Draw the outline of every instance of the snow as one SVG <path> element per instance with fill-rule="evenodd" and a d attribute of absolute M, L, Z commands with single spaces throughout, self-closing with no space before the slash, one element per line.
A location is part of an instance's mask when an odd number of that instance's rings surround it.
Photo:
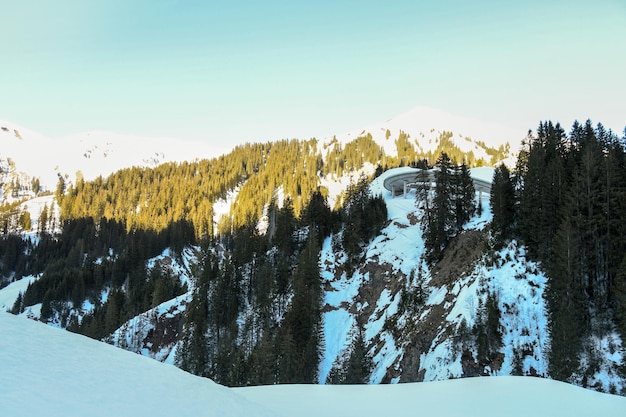
<path fill-rule="evenodd" d="M 482 272 L 487 279 L 489 291 L 496 294 L 501 315 L 501 324 L 503 328 L 503 352 L 506 357 L 500 374 L 509 374 L 513 367 L 514 349 L 526 349 L 533 352 L 533 356 L 527 356 L 523 365 L 524 371 L 529 372 L 531 368 L 540 375 L 547 375 L 547 363 L 545 356 L 549 348 L 547 309 L 545 304 L 544 295 L 547 279 L 543 273 L 539 272 L 537 265 L 527 260 L 523 249 L 517 247 L 515 243 L 511 243 L 500 251 L 497 257 L 499 263 L 491 268 L 482 267 Z"/>
<path fill-rule="evenodd" d="M 16 417 L 39 415 L 68 416 L 158 416 L 185 415 L 244 417 L 264 416 L 337 417 L 394 415 L 481 416 L 545 416 L 566 415 L 570 417 L 600 415 L 608 417 L 621 416 L 626 408 L 626 398 L 587 390 L 563 383 L 538 378 L 520 377 L 473 378 L 441 382 L 358 386 L 287 385 L 228 389 L 204 378 L 197 377 L 175 368 L 87 338 L 5 313 L 0 313 L 0 359 L 2 366 L 0 377 L 0 402 L 4 414 Z"/>
<path fill-rule="evenodd" d="M 35 238 L 35 233 L 40 229 L 39 224 L 40 217 L 45 206 L 48 210 L 53 209 L 52 217 L 57 225 L 55 232 L 60 230 L 57 219 L 59 218 L 59 208 L 56 202 L 54 195 L 47 195 L 33 198 L 21 204 L 20 203 L 19 211 L 28 211 L 31 218 L 31 229 L 23 231 Z"/>
<path fill-rule="evenodd" d="M 490 123 L 470 118 L 457 116 L 448 113 L 441 110 L 422 106 L 418 106 L 381 123 L 376 123 L 361 129 L 354 130 L 335 137 L 342 143 L 346 143 L 368 133 L 372 135 L 373 139 L 382 146 L 387 155 L 396 155 L 395 141 L 402 130 L 424 151 L 434 150 L 437 145 L 436 140 L 444 131 L 453 133 L 453 142 L 464 152 L 473 151 L 476 156 L 489 158 L 483 150 L 474 143 L 466 140 L 469 136 L 473 141 L 484 141 L 488 146 L 497 147 L 509 142 L 513 150 L 518 149 L 522 139 L 526 137 L 526 131 L 494 123 Z M 388 140 L 385 136 L 387 129 L 391 132 Z"/>
<path fill-rule="evenodd" d="M 427 301 L 426 300 L 426 305 L 431 305 L 429 306 L 441 304 L 444 300 L 446 295 L 447 295 L 447 288 L 446 286 L 442 286 L 441 288 L 435 289 L 431 292 Z"/>
<path fill-rule="evenodd" d="M 81 172 L 86 180 L 91 180 L 101 175 L 105 177 L 118 170 L 135 166 L 154 166 L 166 162 L 178 162 L 215 157 L 229 150 L 229 147 L 216 148 L 203 142 L 163 137 L 148 137 L 99 131 L 84 132 L 62 138 L 50 138 L 8 121 L 0 121 L 0 127 L 6 127 L 8 131 L 0 130 L 0 159 L 10 158 L 15 162 L 17 171 L 22 171 L 33 177 L 39 177 L 43 186 L 47 189 L 53 191 L 58 180 L 58 174 L 67 175 L 72 182 L 77 172 Z M 15 136 L 15 129 L 19 132 L 20 138 Z"/>
<path fill-rule="evenodd" d="M 587 345 L 581 356 L 581 361 L 583 369 L 595 369 L 594 373 L 587 381 L 588 386 L 603 390 L 606 392 L 622 392 L 626 387 L 626 385 L 622 377 L 616 372 L 624 362 L 624 352 L 621 339 L 618 333 L 613 330 L 601 335 L 595 335 L 586 343 Z"/>
<path fill-rule="evenodd" d="M 385 376 L 388 370 L 402 354 L 401 350 L 397 347 L 393 338 L 389 332 L 383 332 L 380 339 L 384 342 L 381 348 L 372 359 L 374 365 L 374 369 L 371 373 L 369 383 L 372 384 L 380 384 Z"/>
<path fill-rule="evenodd" d="M 32 276 L 27 276 L 18 281 L 13 282 L 8 285 L 0 290 L 0 311 L 4 311 L 11 310 L 20 293 L 24 294 L 29 284 L 38 279 L 38 277 Z"/>
<path fill-rule="evenodd" d="M 191 301 L 193 294 L 193 290 L 167 301 L 131 319 L 118 328 L 113 334 L 106 338 L 106 341 L 117 347 L 154 359 L 158 361 L 173 364 L 174 355 L 176 343 L 161 346 L 155 351 L 150 344 L 144 342 L 150 333 L 155 330 L 157 320 L 169 319 L 181 314 L 185 311 L 187 304 Z"/>
<path fill-rule="evenodd" d="M 216 200 L 212 205 L 213 215 L 213 222 L 214 234 L 217 235 L 218 231 L 218 226 L 220 221 L 222 217 L 226 216 L 230 216 L 231 208 L 235 201 L 240 190 L 240 187 L 236 187 L 235 189 L 227 192 L 226 198 Z"/>
<path fill-rule="evenodd" d="M 3 312 L 0 316 L 0 358 L 2 365 L 0 376 L 0 400 L 3 415 L 20 416 L 50 415 L 55 416 L 167 416 L 172 415 L 233 416 L 275 416 L 276 414 L 231 390 L 216 384 L 209 380 L 194 376 L 178 369 L 90 339 Z"/>
<path fill-rule="evenodd" d="M 333 175 L 326 176 L 320 179 L 320 187 L 326 188 L 328 192 L 327 200 L 328 204 L 331 209 L 335 208 L 341 200 L 343 194 L 350 184 L 357 183 L 361 175 L 372 176 L 376 169 L 376 167 L 369 163 L 365 163 L 359 170 L 346 172 L 340 177 L 336 177 Z"/>
<path fill-rule="evenodd" d="M 332 368 L 334 362 L 337 358 L 341 358 L 342 353 L 349 345 L 352 335 L 351 331 L 355 325 L 355 321 L 353 316 L 349 312 L 342 308 L 335 309 L 323 314 L 323 336 L 324 337 L 323 358 L 319 366 L 319 374 L 318 383 L 324 384 Z"/>
<path fill-rule="evenodd" d="M 238 388 L 233 390 L 248 399 L 270 406 L 280 414 L 302 417 L 351 417 L 420 415 L 444 417 L 479 416 L 483 417 L 498 416 L 518 417 L 531 415 L 535 417 L 550 416 L 623 416 L 626 405 L 626 398 L 602 394 L 554 381 L 528 377 L 493 377 L 489 378 L 471 378 L 440 382 L 358 386 L 331 386 L 299 385 Z"/>

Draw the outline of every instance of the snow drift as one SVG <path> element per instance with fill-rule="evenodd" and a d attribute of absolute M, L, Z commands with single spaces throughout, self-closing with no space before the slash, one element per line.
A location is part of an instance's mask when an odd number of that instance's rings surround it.
<path fill-rule="evenodd" d="M 294 385 L 228 389 L 205 379 L 193 376 L 173 367 L 90 339 L 22 318 L 0 312 L 0 358 L 2 370 L 0 374 L 0 405 L 4 414 L 16 417 L 37 415 L 68 416 L 192 416 L 334 416 L 427 415 L 450 416 L 574 416 L 622 416 L 626 405 L 626 398 L 599 393 L 558 382 L 536 378 L 512 377 L 473 378 L 439 382 L 370 386 L 308 386 Z"/>

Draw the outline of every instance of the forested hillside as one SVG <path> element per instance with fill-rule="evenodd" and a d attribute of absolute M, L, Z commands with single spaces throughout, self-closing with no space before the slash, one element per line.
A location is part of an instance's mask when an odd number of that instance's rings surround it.
<path fill-rule="evenodd" d="M 36 230 L 31 230 L 19 201 L 2 212 L 1 285 L 22 290 L 8 309 L 175 365 L 230 386 L 284 383 L 346 383 L 391 382 L 501 373 L 535 374 L 617 392 L 624 388 L 622 340 L 626 337 L 626 160 L 623 139 L 599 126 L 575 124 L 567 135 L 561 127 L 545 121 L 526 141 L 513 168 L 500 164 L 494 171 L 491 195 L 482 200 L 472 185 L 470 167 L 493 165 L 509 156 L 507 147 L 493 148 L 480 144 L 491 161 L 461 151 L 447 131 L 440 134 L 436 145 L 428 150 L 403 132 L 381 144 L 365 133 L 352 141 L 285 140 L 237 147 L 229 154 L 209 160 L 128 168 L 92 181 L 59 177 L 54 199 L 61 213 L 42 211 Z M 517 286 L 528 292 L 533 314 L 542 315 L 545 302 L 547 326 L 511 328 L 510 317 L 521 318 L 526 306 L 515 309 L 503 291 L 505 284 L 488 274 L 509 265 Z M 407 196 L 393 198 L 375 178 L 396 167 L 417 167 L 414 186 Z M 435 168 L 435 182 L 419 180 L 424 170 Z M 441 372 L 445 364 L 458 364 L 458 371 Z M 331 324 L 336 333 L 342 340 L 330 340 Z M 216 208 L 230 201 L 228 212 Z M 395 153 L 384 151 L 393 141 Z M 405 254 L 391 261 L 393 251 Z M 514 340 L 506 332 L 521 332 Z M 611 378 L 597 377 L 606 370 Z"/>
<path fill-rule="evenodd" d="M 568 135 L 560 125 L 549 122 L 541 123 L 535 136 L 530 136 L 520 154 L 513 178 L 504 165 L 499 168 L 494 178 L 494 192 L 492 202 L 494 212 L 493 231 L 500 241 L 516 236 L 527 246 L 530 258 L 539 261 L 549 277 L 546 298 L 550 316 L 551 349 L 550 354 L 550 375 L 557 379 L 584 381 L 588 370 L 598 366 L 598 345 L 617 326 L 623 341 L 626 336 L 626 158 L 624 147 L 625 142 L 599 124 L 596 128 L 588 121 L 584 124 L 575 123 Z"/>

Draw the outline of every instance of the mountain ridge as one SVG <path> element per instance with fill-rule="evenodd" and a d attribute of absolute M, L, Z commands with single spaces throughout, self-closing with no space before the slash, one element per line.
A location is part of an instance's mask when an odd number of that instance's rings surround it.
<path fill-rule="evenodd" d="M 85 180 L 92 180 L 99 176 L 105 177 L 117 170 L 134 166 L 152 167 L 164 162 L 178 162 L 212 158 L 226 153 L 234 147 L 226 144 L 216 145 L 198 141 L 190 141 L 179 138 L 154 137 L 103 131 L 88 131 L 53 139 L 47 136 L 6 120 L 0 120 L 0 142 L 5 144 L 0 151 L 0 160 L 12 159 L 16 164 L 17 170 L 33 178 L 40 178 L 43 186 L 52 191 L 60 174 L 72 181 L 79 170 Z M 454 142 L 465 152 L 472 150 L 480 152 L 480 146 L 476 146 L 474 142 L 483 142 L 488 146 L 496 148 L 507 144 L 515 153 L 523 136 L 523 132 L 494 123 L 458 116 L 424 106 L 417 106 L 386 121 L 334 136 L 344 143 L 350 141 L 362 134 L 370 133 L 389 155 L 396 153 L 394 141 L 401 131 L 409 134 L 422 150 L 432 150 L 439 135 L 445 132 L 452 132 Z M 385 138 L 386 129 L 391 129 L 391 138 Z M 329 143 L 333 138 L 319 140 L 323 144 Z M 464 138 L 473 138 L 473 146 Z M 480 156 L 486 157 L 483 151 Z"/>

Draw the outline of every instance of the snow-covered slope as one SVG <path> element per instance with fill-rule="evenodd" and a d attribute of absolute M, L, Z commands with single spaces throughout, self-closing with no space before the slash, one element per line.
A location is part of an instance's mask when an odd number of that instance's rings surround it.
<path fill-rule="evenodd" d="M 337 139 L 342 142 L 348 142 L 363 134 L 370 133 L 375 141 L 383 146 L 387 154 L 395 154 L 395 140 L 401 131 L 409 135 L 424 151 L 433 150 L 436 146 L 435 141 L 443 131 L 452 133 L 455 144 L 465 152 L 473 151 L 480 152 L 475 142 L 480 141 L 491 147 L 497 148 L 509 142 L 512 151 L 517 151 L 521 141 L 526 135 L 526 131 L 491 122 L 486 122 L 475 119 L 453 115 L 441 110 L 423 106 L 418 106 L 383 122 L 376 123 L 366 127 L 337 135 Z M 387 131 L 389 131 L 389 136 L 387 139 Z M 472 142 L 465 139 L 471 138 Z"/>
<path fill-rule="evenodd" d="M 460 417 L 469 416 L 491 417 L 564 416 L 570 417 L 609 416 L 622 416 L 626 407 L 626 398 L 594 392 L 555 381 L 526 377 L 489 377 L 437 382 L 366 386 L 334 386 L 304 385 L 239 388 L 233 390 L 249 399 L 271 406 L 278 412 L 288 415 L 302 417 L 351 417 L 414 416 Z"/>
<path fill-rule="evenodd" d="M 394 197 L 382 186 L 386 177 L 411 169 L 407 167 L 386 171 L 370 185 L 371 193 L 384 196 L 388 211 L 388 224 L 381 233 L 364 247 L 361 265 L 351 274 L 344 267 L 346 255 L 341 248 L 339 234 L 325 240 L 320 257 L 320 265 L 325 291 L 323 320 L 324 342 L 319 372 L 319 383 L 325 383 L 333 367 L 340 366 L 349 354 L 349 347 L 359 325 L 363 330 L 374 368 L 369 383 L 431 381 L 479 375 L 510 375 L 515 374 L 548 376 L 549 329 L 544 295 L 547 279 L 540 266 L 526 258 L 525 249 L 514 241 L 504 248 L 487 250 L 489 235 L 485 229 L 492 217 L 489 205 L 489 195 L 476 193 L 483 212 L 474 216 L 460 235 L 451 242 L 447 258 L 433 269 L 423 261 L 424 243 L 421 221 L 423 212 L 413 193 Z M 471 333 L 490 294 L 495 299 L 500 313 L 499 324 L 503 344 L 486 365 L 477 358 L 477 342 Z M 616 389 L 619 393 L 626 385 L 615 372 L 622 360 L 623 350 L 617 334 L 611 334 L 603 341 L 597 341 L 596 352 L 604 359 L 590 382 L 604 390 Z M 472 177 L 491 180 L 493 168 L 472 169 Z M 412 300 L 402 307 L 402 296 Z"/>
<path fill-rule="evenodd" d="M 29 320 L 0 312 L 0 387 L 0 408 L 6 416 L 117 416 L 208 416 L 225 417 L 276 416 L 277 414 L 210 380 L 194 376 L 178 369 L 96 341 Z"/>
<path fill-rule="evenodd" d="M 621 416 L 626 408 L 626 398 L 593 392 L 562 383 L 534 378 L 476 378 L 445 382 L 371 386 L 305 386 L 297 385 L 228 389 L 203 378 L 193 376 L 173 367 L 70 333 L 4 313 L 0 313 L 0 387 L 0 406 L 2 414 L 15 417 L 40 415 L 63 416 L 218 416 L 222 417 L 289 416 L 367 417 L 384 415 L 493 416 L 582 416 L 601 415 L 606 417 Z"/>
<path fill-rule="evenodd" d="M 82 133 L 62 138 L 51 138 L 8 121 L 0 121 L 0 161 L 6 161 L 9 157 L 15 164 L 16 170 L 24 173 L 33 178 L 40 178 L 42 185 L 49 190 L 54 190 L 59 174 L 67 176 L 72 182 L 79 170 L 87 181 L 100 175 L 105 176 L 120 169 L 135 166 L 155 166 L 161 163 L 172 161 L 191 161 L 198 159 L 214 157 L 229 150 L 210 146 L 206 143 L 172 138 L 134 136 L 100 131 Z"/>
<path fill-rule="evenodd" d="M 182 326 L 183 314 L 192 298 L 194 285 L 193 274 L 194 265 L 197 260 L 199 249 L 188 247 L 183 252 L 179 259 L 171 254 L 170 250 L 166 249 L 162 254 L 148 261 L 146 266 L 150 269 L 159 268 L 166 274 L 177 277 L 189 290 L 185 293 L 161 304 L 131 319 L 118 328 L 106 341 L 117 347 L 149 357 L 168 364 L 173 364 L 179 339 L 179 330 Z"/>

